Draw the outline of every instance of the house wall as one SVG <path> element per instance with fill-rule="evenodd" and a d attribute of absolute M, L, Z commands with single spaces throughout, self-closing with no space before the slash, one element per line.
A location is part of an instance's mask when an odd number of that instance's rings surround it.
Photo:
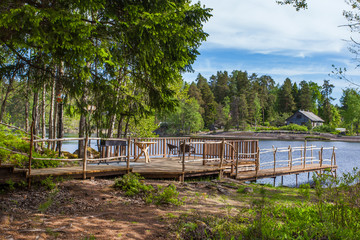
<path fill-rule="evenodd" d="M 292 124 L 290 123 L 301 125 L 306 125 L 309 120 L 309 118 L 308 118 L 304 115 L 298 112 L 296 113 L 291 117 L 287 120 L 287 125 Z"/>
<path fill-rule="evenodd" d="M 304 115 L 298 112 L 297 112 L 287 120 L 287 125 L 291 124 L 304 125 L 305 125 L 309 122 L 307 121 L 311 121 L 312 127 L 320 126 L 324 124 L 321 122 L 314 122 L 312 121 Z"/>

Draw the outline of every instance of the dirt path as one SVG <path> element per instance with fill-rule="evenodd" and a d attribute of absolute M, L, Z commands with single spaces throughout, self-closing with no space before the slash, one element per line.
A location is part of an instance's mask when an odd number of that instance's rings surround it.
<path fill-rule="evenodd" d="M 225 194 L 236 189 L 223 189 L 210 182 L 187 183 L 183 184 L 172 182 L 180 193 L 179 197 L 184 199 L 185 204 L 181 206 L 164 205 L 160 206 L 145 203 L 142 199 L 126 197 L 122 192 L 112 188 L 114 181 L 101 179 L 93 181 L 87 180 L 83 181 L 73 180 L 59 183 L 56 191 L 51 192 L 42 188 L 33 188 L 29 190 L 17 190 L 0 195 L 0 239 L 98 239 L 179 239 L 174 230 L 175 219 L 170 216 L 178 216 L 189 211 L 223 214 L 226 204 L 217 194 Z M 149 184 L 166 186 L 171 183 L 167 181 L 145 181 Z"/>

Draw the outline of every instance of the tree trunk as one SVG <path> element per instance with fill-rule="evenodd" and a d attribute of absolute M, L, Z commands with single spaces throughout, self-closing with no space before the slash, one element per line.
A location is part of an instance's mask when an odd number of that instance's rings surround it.
<path fill-rule="evenodd" d="M 34 126 L 37 126 L 38 125 L 37 120 L 38 122 L 38 108 L 39 110 L 38 101 L 38 92 L 34 92 L 33 105 L 32 115 L 32 119 L 34 124 Z M 34 135 L 37 135 L 38 133 L 38 129 L 35 127 L 34 127 L 33 132 Z"/>
<path fill-rule="evenodd" d="M 25 103 L 25 131 L 28 132 L 29 130 L 29 104 L 28 97 L 26 97 L 27 101 Z"/>
<path fill-rule="evenodd" d="M 128 134 L 128 129 L 130 118 L 130 116 L 128 115 L 126 124 L 125 129 L 124 136 L 125 138 Z"/>
<path fill-rule="evenodd" d="M 54 78 L 51 85 L 50 105 L 49 116 L 49 134 L 48 138 L 51 139 L 53 139 L 53 126 L 54 110 L 55 92 L 55 78 Z M 54 142 L 50 142 L 48 147 L 52 149 L 53 149 Z"/>
<path fill-rule="evenodd" d="M 14 72 L 12 77 L 9 79 L 9 83 L 6 91 L 4 99 L 3 99 L 1 108 L 0 113 L 0 122 L 2 122 L 5 111 L 5 109 L 7 101 L 8 98 L 10 93 L 13 89 L 13 84 L 15 76 L 15 72 Z"/>
<path fill-rule="evenodd" d="M 116 114 L 113 114 L 110 118 L 109 122 L 110 124 L 107 134 L 107 138 L 111 138 L 112 137 L 115 126 L 116 116 Z"/>
<path fill-rule="evenodd" d="M 41 120 L 42 120 L 41 122 L 42 136 L 41 134 L 42 139 L 45 139 L 46 135 L 46 126 L 45 119 L 46 111 L 45 113 L 46 101 L 46 85 L 45 83 L 43 84 L 42 99 Z M 42 147 L 44 147 L 45 142 L 42 142 Z"/>
<path fill-rule="evenodd" d="M 79 123 L 79 138 L 83 138 L 85 136 L 85 132 L 86 118 L 84 114 L 81 114 L 80 120 Z M 84 141 L 81 141 L 81 139 L 78 143 L 78 157 L 81 158 L 84 156 Z"/>
<path fill-rule="evenodd" d="M 61 63 L 58 67 L 57 71 L 56 88 L 56 98 L 60 99 L 59 100 L 59 102 L 57 104 L 57 116 L 58 114 L 57 121 L 57 131 L 54 130 L 54 135 L 57 134 L 57 138 L 62 138 L 63 136 L 63 112 L 62 93 L 62 85 L 63 67 L 63 63 Z M 62 143 L 60 140 L 56 145 L 56 150 L 59 151 L 59 157 L 61 153 L 61 147 Z M 55 123 L 54 127 L 55 129 L 56 124 Z"/>
<path fill-rule="evenodd" d="M 122 136 L 122 132 L 123 134 L 122 130 L 123 116 L 122 114 L 118 122 L 117 137 L 117 138 L 121 138 Z"/>

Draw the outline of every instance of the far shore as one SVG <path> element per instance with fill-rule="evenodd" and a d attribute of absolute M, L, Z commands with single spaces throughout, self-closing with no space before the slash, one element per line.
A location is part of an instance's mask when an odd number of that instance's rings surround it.
<path fill-rule="evenodd" d="M 226 132 L 220 131 L 216 133 L 201 134 L 197 136 L 203 136 L 226 137 L 233 137 L 252 140 L 254 139 L 265 140 L 285 140 L 306 141 L 304 140 L 311 141 L 332 141 L 355 142 L 360 142 L 360 136 L 354 136 L 336 135 L 328 133 L 323 133 L 301 132 L 277 131 L 267 132 L 263 132 L 241 131 L 234 131 Z"/>

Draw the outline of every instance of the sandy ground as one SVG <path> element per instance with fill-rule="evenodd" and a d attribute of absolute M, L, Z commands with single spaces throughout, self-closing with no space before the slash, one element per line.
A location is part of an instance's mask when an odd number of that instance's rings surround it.
<path fill-rule="evenodd" d="M 225 188 L 211 182 L 198 182 L 182 184 L 178 182 L 158 181 L 146 180 L 147 184 L 168 186 L 170 183 L 175 185 L 180 193 L 179 197 L 185 199 L 185 204 L 181 206 L 165 205 L 157 206 L 153 204 L 146 204 L 142 199 L 126 197 L 123 192 L 112 188 L 113 180 L 100 179 L 92 181 L 88 180 L 81 181 L 75 180 L 58 183 L 57 190 L 52 192 L 41 187 L 34 187 L 29 190 L 17 190 L 0 194 L 0 239 L 87 239 L 180 239 L 175 232 L 174 224 L 176 220 L 168 216 L 179 215 L 188 211 L 202 212 L 222 214 L 229 200 L 225 203 L 221 196 L 236 192 L 235 188 Z M 229 204 L 239 204 L 234 202 Z"/>

